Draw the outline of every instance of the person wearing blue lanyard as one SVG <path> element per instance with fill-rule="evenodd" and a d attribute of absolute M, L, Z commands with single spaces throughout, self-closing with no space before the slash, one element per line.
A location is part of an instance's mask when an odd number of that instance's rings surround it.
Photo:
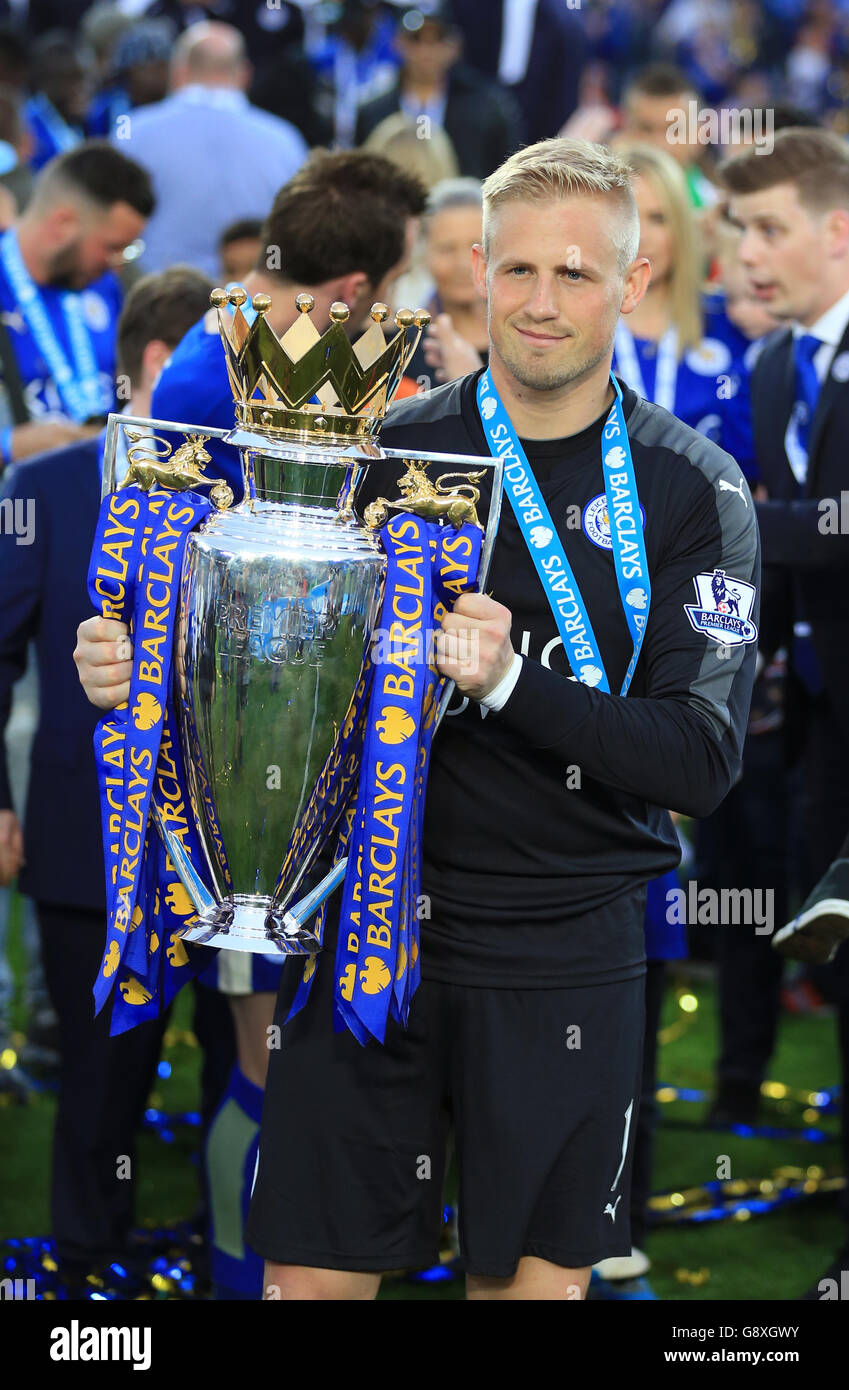
<path fill-rule="evenodd" d="M 129 1239 L 135 1186 L 116 1171 L 116 1154 L 132 1154 L 159 1054 L 165 1020 L 149 1022 L 121 1036 L 110 1038 L 104 1017 L 95 1018 L 90 989 L 101 959 L 105 919 L 105 886 L 96 771 L 91 752 L 96 716 L 79 687 L 72 664 L 56 658 L 72 646 L 79 615 L 86 610 L 89 554 L 98 516 L 105 431 L 97 436 L 13 466 L 3 480 L 3 508 L 36 519 L 28 542 L 5 528 L 0 535 L 0 885 L 18 877 L 19 890 L 35 898 L 43 963 L 50 996 L 59 1019 L 61 1068 L 50 1180 L 51 1235 L 56 1244 L 60 1279 L 78 1293 L 90 1273 L 112 1286 L 121 1275 L 104 1267 L 115 1261 L 135 1273 Z M 166 357 L 208 303 L 210 283 L 192 268 L 180 267 L 139 280 L 129 293 L 118 327 L 120 367 L 130 385 L 129 414 L 148 416 L 153 383 Z M 40 714 L 34 739 L 23 835 L 11 799 L 2 734 L 8 718 L 13 684 L 25 670 L 28 643 L 34 643 L 40 685 Z M 226 1008 L 209 989 L 196 995 L 205 1017 L 218 1010 L 216 1024 L 201 1037 L 206 1052 L 202 1107 L 208 1124 L 232 1064 L 234 1045 Z"/>
<path fill-rule="evenodd" d="M 0 238 L 0 312 L 10 344 L 30 422 L 14 427 L 9 420 L 0 425 L 0 452 L 3 464 L 81 436 L 80 426 L 101 420 L 116 406 L 115 338 L 123 291 L 113 268 L 121 264 L 126 247 L 138 238 L 155 203 L 149 177 L 140 166 L 104 142 L 91 141 L 55 159 L 39 174 L 28 208 Z M 57 438 L 43 427 L 59 427 Z"/>
<path fill-rule="evenodd" d="M 643 1030 L 645 885 L 675 866 L 681 851 L 666 807 L 697 816 L 716 806 L 736 778 L 754 672 L 759 573 L 758 537 L 744 479 L 729 455 L 610 376 L 616 322 L 640 302 L 649 278 L 627 166 L 604 147 L 558 138 L 513 155 L 485 184 L 483 246 L 474 248 L 477 291 L 489 301 L 490 367 L 393 407 L 380 436 L 388 448 L 504 456 L 506 496 L 485 594 L 458 599 L 436 636 L 437 668 L 456 683 L 455 698 L 434 743 L 422 845 L 422 886 L 431 914 L 422 921 L 421 973 L 407 1031 L 390 1022 L 383 1045 L 332 1032 L 334 922 L 330 917 L 309 1003 L 286 1023 L 302 971 L 284 968 L 276 1016 L 285 1044 L 272 1051 L 246 1242 L 266 1260 L 264 1298 L 373 1299 L 382 1271 L 437 1263 L 446 1139 L 453 1124 L 460 1177 L 460 1260 L 470 1298 L 582 1299 L 595 1261 L 630 1254 L 629 1201 Z M 357 506 L 393 488 L 399 470 L 393 462 L 371 468 Z"/>
<path fill-rule="evenodd" d="M 423 880 L 431 917 L 422 922 L 422 980 L 407 1033 L 391 1027 L 381 1048 L 332 1035 L 333 972 L 318 967 L 311 1003 L 286 1025 L 283 1047 L 271 1056 L 247 1241 L 265 1257 L 267 1298 L 373 1298 L 383 1270 L 435 1260 L 445 1135 L 453 1121 L 460 1180 L 460 1260 L 470 1298 L 583 1298 L 593 1262 L 631 1253 L 628 1209 L 643 1027 L 645 885 L 678 863 L 679 844 L 666 808 L 701 815 L 721 801 L 737 774 L 755 666 L 759 562 L 753 511 L 739 467 L 714 444 L 620 384 L 610 372 L 616 322 L 640 302 L 649 278 L 627 168 L 615 154 L 582 141 L 556 140 L 529 147 L 510 158 L 484 185 L 484 237 L 474 253 L 478 291 L 489 299 L 490 367 L 393 408 L 381 434 L 384 446 L 503 456 L 506 498 L 485 594 L 461 597 L 437 638 L 437 666 L 458 685 L 450 712 L 434 742 L 423 838 Z M 285 1020 L 295 981 L 284 972 L 277 1018 Z M 454 657 L 461 635 L 478 654 L 473 662 Z M 389 483 L 376 469 L 359 503 Z M 429 1182 L 416 1178 L 420 1156 L 430 1156 Z"/>
<path fill-rule="evenodd" d="M 636 173 L 634 190 L 640 217 L 640 254 L 651 260 L 652 278 L 647 294 L 633 315 L 619 322 L 614 351 L 614 370 L 639 394 L 663 407 L 731 453 L 749 481 L 756 474 L 749 402 L 748 338 L 728 319 L 721 291 L 702 292 L 703 264 L 695 219 L 681 168 L 670 155 L 649 145 L 616 142 L 617 151 Z"/>

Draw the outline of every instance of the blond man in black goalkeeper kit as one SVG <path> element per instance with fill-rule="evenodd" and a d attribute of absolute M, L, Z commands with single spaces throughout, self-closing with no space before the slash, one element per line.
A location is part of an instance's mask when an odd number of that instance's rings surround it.
<path fill-rule="evenodd" d="M 642 1047 L 645 884 L 679 862 L 678 841 L 667 809 L 702 817 L 718 806 L 738 774 L 756 658 L 760 550 L 751 499 L 736 462 L 716 445 L 610 377 L 616 322 L 637 306 L 649 282 L 628 168 L 607 149 L 580 141 L 551 140 L 512 155 L 485 183 L 483 244 L 473 251 L 477 286 L 488 302 L 490 367 L 392 409 L 380 437 L 384 447 L 504 457 L 506 495 L 486 593 L 463 595 L 442 621 L 446 633 L 471 632 L 476 660 L 458 661 L 443 637 L 438 667 L 457 684 L 452 706 L 434 741 L 424 820 L 422 882 L 432 915 L 421 924 L 421 978 L 406 1031 L 391 1020 L 382 1045 L 332 1031 L 333 970 L 318 968 L 310 1002 L 283 1029 L 283 1046 L 271 1054 L 257 1173 L 245 1238 L 266 1260 L 266 1298 L 368 1299 L 376 1296 L 382 1272 L 437 1262 L 446 1140 L 452 1130 L 458 1163 L 461 1261 L 470 1298 L 571 1299 L 584 1297 L 594 1262 L 630 1253 L 629 1188 Z M 127 698 L 129 665 L 119 660 L 120 628 L 97 620 L 82 627 L 77 665 L 89 695 L 104 709 Z M 286 966 L 276 1020 L 284 1024 L 301 971 Z M 332 913 L 324 945 L 335 945 Z"/>

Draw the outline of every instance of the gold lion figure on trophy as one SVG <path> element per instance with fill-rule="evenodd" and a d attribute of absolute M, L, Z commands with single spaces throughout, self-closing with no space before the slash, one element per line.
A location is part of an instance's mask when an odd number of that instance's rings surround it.
<path fill-rule="evenodd" d="M 485 470 L 467 473 L 455 472 L 444 474 L 434 484 L 427 475 L 425 464 L 417 460 L 407 459 L 407 470 L 397 481 L 402 497 L 393 501 L 380 497 L 367 506 L 364 513 L 365 524 L 371 529 L 377 529 L 386 523 L 390 510 L 411 511 L 424 519 L 433 520 L 444 518 L 456 528 L 467 522 L 481 527 L 475 506 L 480 497 L 480 490 L 476 485 L 484 476 Z M 462 478 L 462 483 L 446 486 L 447 479 Z"/>
<path fill-rule="evenodd" d="M 173 491 L 189 490 L 199 484 L 213 484 L 210 493 L 211 501 L 220 511 L 232 505 L 234 494 L 223 478 L 211 479 L 204 475 L 204 466 L 212 461 L 204 446 L 209 437 L 192 433 L 172 456 L 170 443 L 162 438 L 128 430 L 127 437 L 132 445 L 127 451 L 129 470 L 117 490 L 121 490 L 134 484 L 147 492 L 155 485 Z M 151 443 L 164 446 L 160 451 L 150 448 Z"/>

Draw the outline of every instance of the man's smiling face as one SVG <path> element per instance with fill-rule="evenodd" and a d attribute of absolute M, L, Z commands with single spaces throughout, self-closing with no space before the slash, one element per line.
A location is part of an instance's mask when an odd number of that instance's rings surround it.
<path fill-rule="evenodd" d="M 488 256 L 478 247 L 473 251 L 478 292 L 487 298 L 489 331 L 493 350 L 520 385 L 539 391 L 555 390 L 585 377 L 610 355 L 623 296 L 624 280 L 614 236 L 618 233 L 620 213 L 608 197 L 592 194 L 550 199 L 540 202 L 506 201 L 492 211 L 488 225 Z"/>

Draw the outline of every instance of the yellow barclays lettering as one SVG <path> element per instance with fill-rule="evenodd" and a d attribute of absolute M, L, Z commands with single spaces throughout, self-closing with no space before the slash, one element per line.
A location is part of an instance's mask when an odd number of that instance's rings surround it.
<path fill-rule="evenodd" d="M 391 623 L 389 630 L 389 641 L 391 645 L 410 645 L 415 648 L 418 642 L 418 634 L 421 629 L 421 622 L 414 623 L 407 628 L 401 622 L 396 620 Z M 406 654 L 400 654 L 392 657 L 392 661 L 403 665 L 403 659 Z"/>
<path fill-rule="evenodd" d="M 182 839 L 188 832 L 188 823 L 186 818 L 184 801 L 180 800 L 179 805 L 175 806 L 168 801 L 158 806 L 163 825 L 174 832 L 177 837 Z"/>
<path fill-rule="evenodd" d="M 143 772 L 151 773 L 153 758 L 151 750 L 145 749 L 138 750 L 131 747 L 129 755 L 134 776 L 129 784 L 125 807 L 132 809 L 135 819 L 131 819 L 127 810 L 121 849 L 123 854 L 119 871 L 120 878 L 132 884 L 138 864 L 142 843 L 144 824 L 141 806 L 150 778 L 139 774 Z M 125 895 L 129 888 L 122 888 L 121 896 Z"/>
<path fill-rule="evenodd" d="M 123 582 L 127 578 L 129 562 L 124 553 L 126 549 L 132 549 L 135 533 L 134 528 L 125 525 L 118 519 L 128 513 L 128 519 L 134 521 L 138 519 L 140 509 L 138 499 L 131 497 L 119 498 L 118 494 L 112 494 L 106 526 L 104 530 L 102 552 L 115 562 L 118 570 L 111 570 L 101 563 L 98 567 L 96 576 L 121 582 L 119 598 L 124 596 Z M 103 596 L 112 597 L 107 591 L 106 595 L 96 581 L 96 591 Z"/>
<path fill-rule="evenodd" d="M 182 800 L 178 782 L 175 777 L 164 773 L 158 776 L 157 781 L 157 786 L 158 790 L 165 800 L 174 802 Z M 175 790 L 168 790 L 171 786 Z"/>
<path fill-rule="evenodd" d="M 458 552 L 461 559 L 468 560 L 471 556 L 473 548 L 471 537 L 463 533 L 458 533 L 453 537 L 444 539 L 442 550 L 446 560 L 440 567 L 440 577 L 444 582 L 444 587 L 459 596 L 464 590 L 463 580 L 457 577 L 461 574 L 466 575 L 468 567 L 453 558 L 454 553 Z M 445 578 L 450 575 L 456 576 L 453 578 Z"/>
<path fill-rule="evenodd" d="M 394 540 L 400 540 L 411 534 L 418 539 L 419 533 L 419 527 L 414 520 L 400 513 L 389 522 L 388 529 Z"/>
<path fill-rule="evenodd" d="M 120 824 L 122 805 L 122 800 L 116 801 L 113 798 L 112 788 L 123 788 L 123 780 L 118 778 L 106 778 L 104 783 L 106 794 L 107 805 L 113 813 L 109 817 L 109 834 L 116 836 L 120 834 Z"/>
<path fill-rule="evenodd" d="M 123 757 L 125 734 L 123 728 L 115 730 L 107 725 L 103 727 L 104 737 L 102 747 L 102 753 L 104 761 L 117 768 L 123 770 L 124 762 Z M 112 746 L 118 742 L 118 749 Z"/>
<path fill-rule="evenodd" d="M 168 826 L 181 839 L 188 834 L 189 828 L 184 802 L 177 777 L 176 765 L 171 754 L 171 744 L 170 739 L 167 744 L 163 743 L 157 767 L 156 785 L 157 791 L 157 806 L 164 825 Z"/>
<path fill-rule="evenodd" d="M 132 548 L 134 537 L 133 531 L 129 528 L 122 527 L 121 530 L 127 533 L 126 538 L 121 538 L 117 530 L 111 533 L 116 539 L 109 541 L 105 539 L 110 533 L 104 531 L 104 543 L 101 548 L 102 552 L 114 560 L 119 568 L 117 574 L 107 570 L 103 567 L 99 567 L 98 572 L 110 577 L 123 580 L 127 577 L 129 563 L 123 552 Z"/>
<path fill-rule="evenodd" d="M 421 597 L 424 595 L 424 582 L 421 570 L 424 564 L 425 556 L 420 547 L 402 547 L 402 551 L 410 553 L 401 554 L 397 560 L 397 567 L 411 579 L 415 581 L 415 588 L 398 585 L 395 592 Z"/>
<path fill-rule="evenodd" d="M 392 874 L 392 881 L 394 881 L 394 873 L 397 863 L 397 856 L 395 851 L 387 841 L 381 841 L 381 847 L 387 849 L 387 855 L 384 861 L 380 859 L 376 841 L 373 840 L 370 855 L 370 864 L 375 870 L 385 874 Z"/>
<path fill-rule="evenodd" d="M 392 938 L 392 923 L 389 917 L 389 910 L 398 876 L 397 867 L 397 855 L 394 848 L 384 840 L 380 845 L 372 838 L 369 849 L 369 865 L 366 940 L 367 944 L 389 950 Z M 389 826 L 394 829 L 391 821 Z"/>
<path fill-rule="evenodd" d="M 170 582 L 171 576 L 149 575 L 145 593 L 148 604 L 153 607 L 164 608 L 170 605 L 170 597 L 171 593 Z M 151 585 L 158 583 L 164 586 L 164 597 L 160 598 L 154 597 Z"/>
<path fill-rule="evenodd" d="M 107 618 L 119 618 L 126 595 L 125 583 L 128 575 L 129 559 L 125 552 L 132 551 L 135 535 L 134 529 L 123 524 L 118 518 L 128 513 L 129 520 L 137 520 L 140 509 L 138 499 L 128 497 L 119 501 L 116 493 L 110 503 L 110 508 L 103 536 L 102 553 L 114 562 L 115 568 L 109 568 L 105 562 L 99 563 L 96 570 L 94 587 L 97 594 L 103 600 L 102 615 Z"/>
<path fill-rule="evenodd" d="M 165 504 L 170 499 L 171 494 L 163 490 L 152 489 L 147 493 L 148 503 L 148 517 L 154 520 L 147 520 L 144 528 L 141 549 L 142 556 L 147 557 L 148 544 L 154 534 L 155 528 L 153 523 Z"/>
<path fill-rule="evenodd" d="M 374 810 L 373 818 L 390 832 L 391 839 L 373 836 L 373 844 L 397 848 L 399 840 L 399 829 L 392 818 L 402 810 L 401 804 L 390 807 L 384 807 Z M 401 800 L 400 795 L 392 793 L 392 797 L 397 797 L 399 804 Z M 381 800 L 378 796 L 375 803 Z"/>
<path fill-rule="evenodd" d="M 416 598 L 411 606 L 411 611 L 403 611 L 399 600 L 400 590 L 396 592 L 393 604 L 393 615 L 397 618 L 406 623 L 414 623 L 421 618 L 422 612 L 422 603 L 420 598 Z M 409 594 L 410 590 L 404 590 L 405 594 Z"/>
<path fill-rule="evenodd" d="M 101 605 L 102 616 L 106 618 L 116 618 L 120 620 L 122 614 L 125 595 L 125 586 L 119 581 L 115 581 L 115 587 L 111 589 L 104 587 L 105 579 L 102 569 L 99 568 L 95 578 L 95 591 L 103 601 Z"/>

